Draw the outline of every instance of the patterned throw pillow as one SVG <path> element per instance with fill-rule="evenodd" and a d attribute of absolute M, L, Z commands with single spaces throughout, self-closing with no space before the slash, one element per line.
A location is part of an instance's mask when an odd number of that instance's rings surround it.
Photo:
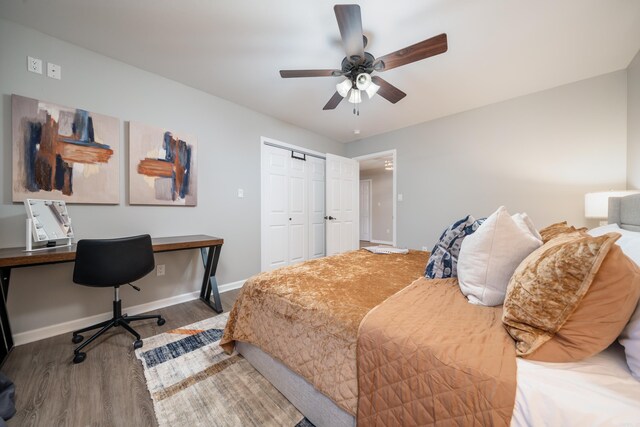
<path fill-rule="evenodd" d="M 457 263 L 461 245 L 464 238 L 469 235 L 475 232 L 485 219 L 475 220 L 473 216 L 468 215 L 445 229 L 440 238 L 433 249 L 424 273 L 425 277 L 433 279 L 438 278 L 446 278 L 457 277 Z"/>

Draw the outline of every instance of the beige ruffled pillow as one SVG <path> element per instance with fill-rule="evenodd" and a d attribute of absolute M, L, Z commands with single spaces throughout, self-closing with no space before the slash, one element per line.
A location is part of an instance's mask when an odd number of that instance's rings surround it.
<path fill-rule="evenodd" d="M 573 229 L 573 232 L 560 233 L 531 254 L 519 265 L 509 283 L 504 304 L 503 322 L 508 332 L 516 340 L 516 352 L 518 356 L 529 356 L 553 337 L 577 308 L 588 290 L 603 261 L 620 235 L 616 233 L 610 233 L 596 238 Z"/>
<path fill-rule="evenodd" d="M 543 243 L 546 243 L 552 239 L 560 235 L 578 232 L 586 232 L 588 228 L 584 228 L 577 229 L 573 226 L 569 226 L 566 221 L 562 221 L 564 222 L 555 223 L 544 228 L 539 231 L 542 239 Z"/>

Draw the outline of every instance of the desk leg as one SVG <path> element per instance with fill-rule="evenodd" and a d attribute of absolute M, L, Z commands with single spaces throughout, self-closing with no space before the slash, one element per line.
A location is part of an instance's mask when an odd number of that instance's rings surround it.
<path fill-rule="evenodd" d="M 14 345 L 8 316 L 7 303 L 8 292 L 11 268 L 6 267 L 4 268 L 0 268 L 0 291 L 1 295 L 0 308 L 0 327 L 2 331 L 2 339 L 0 342 L 0 365 L 4 364 L 9 353 L 12 349 Z"/>
<path fill-rule="evenodd" d="M 223 311 L 216 278 L 215 276 L 222 245 L 217 245 L 206 248 L 201 248 L 201 253 L 205 267 L 203 282 L 200 295 L 200 299 L 203 301 L 218 313 L 222 313 Z M 211 295 L 213 292 L 213 304 L 211 301 Z"/>

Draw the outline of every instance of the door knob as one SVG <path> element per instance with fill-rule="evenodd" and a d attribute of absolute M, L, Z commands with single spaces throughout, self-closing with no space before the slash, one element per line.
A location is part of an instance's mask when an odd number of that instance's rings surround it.
<path fill-rule="evenodd" d="M 325 216 L 324 219 L 329 220 L 336 220 L 337 218 L 330 216 Z"/>

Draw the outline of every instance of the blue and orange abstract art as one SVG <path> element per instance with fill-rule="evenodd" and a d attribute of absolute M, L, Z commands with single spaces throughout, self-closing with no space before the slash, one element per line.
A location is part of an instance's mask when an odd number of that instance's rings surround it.
<path fill-rule="evenodd" d="M 22 201 L 27 198 L 52 198 L 64 200 L 68 203 L 94 203 L 115 204 L 119 203 L 119 123 L 118 119 L 75 108 L 71 108 L 20 96 L 12 95 L 13 164 L 13 201 Z"/>
<path fill-rule="evenodd" d="M 196 206 L 197 202 L 197 183 L 196 156 L 197 142 L 194 136 L 176 133 L 166 129 L 158 128 L 135 122 L 130 122 L 129 127 L 130 171 L 130 204 Z"/>

